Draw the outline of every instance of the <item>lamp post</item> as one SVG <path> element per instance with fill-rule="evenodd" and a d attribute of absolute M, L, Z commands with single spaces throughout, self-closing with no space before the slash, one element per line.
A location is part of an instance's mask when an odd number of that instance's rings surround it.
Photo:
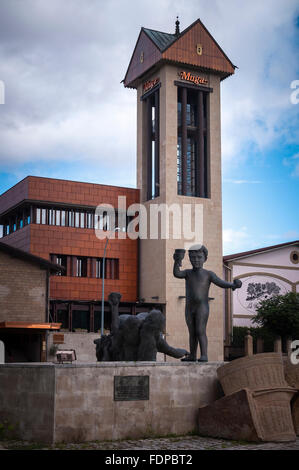
<path fill-rule="evenodd" d="M 104 334 L 104 291 L 105 271 L 105 262 L 106 250 L 109 239 L 108 235 L 107 234 L 104 250 L 103 260 L 102 267 L 102 298 L 101 317 L 101 338 Z M 120 229 L 121 228 L 118 227 L 114 228 L 113 232 L 119 231 Z"/>

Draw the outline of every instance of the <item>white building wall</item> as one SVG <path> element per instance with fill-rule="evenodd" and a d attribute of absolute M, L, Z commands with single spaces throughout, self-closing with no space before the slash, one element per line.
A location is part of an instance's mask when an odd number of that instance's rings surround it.
<path fill-rule="evenodd" d="M 241 288 L 232 292 L 231 312 L 226 312 L 226 314 L 231 316 L 233 326 L 258 326 L 250 320 L 255 315 L 258 302 L 271 297 L 274 295 L 283 295 L 290 291 L 299 292 L 299 263 L 293 263 L 291 255 L 295 252 L 299 254 L 299 244 L 279 248 L 269 251 L 239 258 L 229 262 L 232 269 L 232 279 L 239 278 L 243 284 Z"/>

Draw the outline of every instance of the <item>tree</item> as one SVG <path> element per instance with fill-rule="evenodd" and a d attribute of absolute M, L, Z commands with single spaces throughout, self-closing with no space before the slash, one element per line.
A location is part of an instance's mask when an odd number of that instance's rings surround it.
<path fill-rule="evenodd" d="M 277 295 L 265 300 L 260 301 L 257 307 L 257 314 L 253 317 L 252 321 L 260 326 L 265 328 L 272 333 L 285 339 L 290 336 L 293 339 L 299 339 L 299 294 L 297 293 L 290 292 L 284 295 Z"/>

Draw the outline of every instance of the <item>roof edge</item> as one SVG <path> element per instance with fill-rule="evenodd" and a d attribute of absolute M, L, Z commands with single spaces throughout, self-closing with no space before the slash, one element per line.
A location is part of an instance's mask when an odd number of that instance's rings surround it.
<path fill-rule="evenodd" d="M 270 246 L 253 250 L 251 250 L 230 255 L 227 255 L 223 256 L 223 261 L 226 262 L 228 261 L 246 257 L 261 253 L 275 250 L 283 247 L 295 245 L 299 244 L 299 240 L 294 240 L 296 241 L 282 243 L 280 244 Z"/>
<path fill-rule="evenodd" d="M 65 268 L 57 264 L 52 263 L 43 258 L 37 256 L 12 246 L 0 241 L 0 251 L 1 251 L 10 255 L 11 256 L 26 260 L 40 265 L 40 266 L 53 272 L 58 272 L 63 271 L 66 269 Z"/>

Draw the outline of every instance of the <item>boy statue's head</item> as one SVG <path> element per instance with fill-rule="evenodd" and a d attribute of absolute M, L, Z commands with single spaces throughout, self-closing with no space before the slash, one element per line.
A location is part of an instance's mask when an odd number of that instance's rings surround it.
<path fill-rule="evenodd" d="M 198 268 L 203 266 L 203 264 L 207 259 L 208 255 L 208 251 L 206 247 L 203 245 L 197 244 L 191 246 L 188 251 L 189 253 L 189 258 L 193 268 Z"/>

